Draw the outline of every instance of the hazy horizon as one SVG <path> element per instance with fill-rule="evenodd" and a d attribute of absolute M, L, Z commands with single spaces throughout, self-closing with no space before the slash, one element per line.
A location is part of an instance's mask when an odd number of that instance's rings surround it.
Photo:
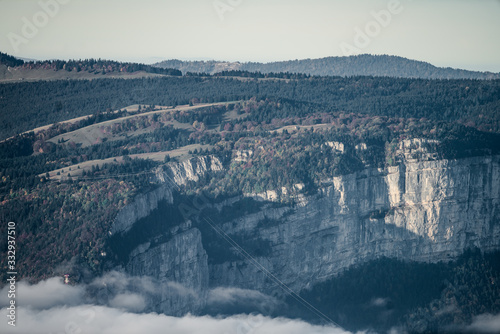
<path fill-rule="evenodd" d="M 476 2 L 444 0 L 437 3 L 429 0 L 417 1 L 408 0 L 342 1 L 315 0 L 308 2 L 296 0 L 288 1 L 201 0 L 179 1 L 146 0 L 141 2 L 129 0 L 110 0 L 105 2 L 74 0 L 40 0 L 10 1 L 0 0 L 0 50 L 17 57 L 37 59 L 75 59 L 96 58 L 149 63 L 168 59 L 269 62 L 358 54 L 393 55 L 429 63 L 439 67 L 448 67 L 479 71 L 500 72 L 500 45 L 496 39 L 496 32 L 500 30 L 500 0 L 489 0 Z"/>
<path fill-rule="evenodd" d="M 318 59 L 334 57 L 346 57 L 344 56 L 328 56 L 324 57 L 314 58 L 290 59 L 262 62 L 256 61 L 249 61 L 227 60 L 219 59 L 201 58 L 190 58 L 186 59 L 170 58 L 159 59 L 140 60 L 142 59 L 135 60 L 131 59 L 127 60 L 112 59 L 106 58 L 99 58 L 103 60 L 118 61 L 138 63 L 142 63 L 148 65 L 153 65 L 164 61 L 177 60 L 187 62 L 208 62 L 212 61 L 219 62 L 231 62 L 248 63 L 250 62 L 267 64 L 268 63 L 283 62 L 301 60 L 305 60 L 312 59 L 310 60 Z M 33 58 L 17 57 L 25 61 L 33 61 L 56 60 L 84 60 L 84 58 L 53 58 L 37 59 Z M 485 72 L 498 73 L 492 71 L 484 70 L 486 71 L 475 70 L 471 70 L 464 68 L 455 67 L 447 66 L 438 66 L 432 63 L 426 62 L 434 66 L 441 68 L 446 68 L 448 67 L 453 69 Z M 402 57 L 397 55 L 377 54 L 361 54 L 352 56 L 360 56 L 364 55 L 375 56 L 379 56 Z M 417 59 L 416 59 L 406 58 L 413 61 L 422 61 Z M 99 59 L 98 57 L 93 59 Z"/>

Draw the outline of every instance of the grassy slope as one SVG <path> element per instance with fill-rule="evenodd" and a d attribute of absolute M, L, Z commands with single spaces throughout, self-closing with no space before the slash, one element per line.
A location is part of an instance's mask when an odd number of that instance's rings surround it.
<path fill-rule="evenodd" d="M 50 179 L 55 180 L 67 180 L 69 173 L 72 178 L 82 176 L 83 171 L 87 172 L 91 170 L 93 165 L 101 167 L 106 164 L 118 164 L 123 163 L 124 159 L 123 155 L 118 157 L 113 157 L 105 159 L 87 161 L 77 164 L 54 170 L 49 173 Z M 191 151 L 203 149 L 203 150 L 210 149 L 214 146 L 208 145 L 192 144 L 174 150 L 155 152 L 128 155 L 131 158 L 148 159 L 162 163 L 167 155 L 182 161 L 194 156 L 188 152 Z"/>
<path fill-rule="evenodd" d="M 62 142 L 72 142 L 76 144 L 80 144 L 84 147 L 93 145 L 104 140 L 108 140 L 113 141 L 135 136 L 154 131 L 152 127 L 119 133 L 115 134 L 103 132 L 103 129 L 111 125 L 123 122 L 129 119 L 135 118 L 146 117 L 156 114 L 167 113 L 174 111 L 186 111 L 213 106 L 230 104 L 235 102 L 224 102 L 220 103 L 199 104 L 194 106 L 185 105 L 174 108 L 163 106 L 156 107 L 159 109 L 140 114 L 127 116 L 87 126 L 77 130 L 56 136 L 46 141 L 56 144 Z M 123 162 L 123 156 L 117 156 L 104 159 L 87 161 L 80 163 L 67 166 L 49 172 L 50 179 L 55 180 L 63 180 L 68 179 L 68 173 L 73 177 L 77 177 L 82 176 L 83 171 L 87 172 L 91 170 L 93 166 L 97 166 L 101 167 L 106 164 L 118 164 Z M 148 159 L 159 162 L 163 162 L 166 156 L 180 160 L 188 159 L 192 156 L 189 151 L 210 149 L 214 146 L 208 145 L 192 144 L 174 150 L 135 154 L 130 155 L 131 158 Z M 171 125 L 175 128 L 190 131 L 195 131 L 190 123 L 182 123 L 175 120 L 163 123 L 164 126 Z M 246 114 L 239 115 L 233 110 L 226 113 L 224 116 L 225 121 L 245 119 Z M 138 111 L 138 105 L 132 105 L 124 109 L 130 112 Z M 85 116 L 66 121 L 68 123 L 73 123 L 90 116 Z M 51 125 L 43 127 L 31 130 L 37 132 L 47 130 Z M 207 131 L 220 131 L 217 127 Z"/>
<path fill-rule="evenodd" d="M 58 80 L 62 80 L 66 79 L 70 80 L 89 80 L 105 78 L 142 78 L 164 76 L 163 74 L 148 73 L 144 71 L 139 71 L 131 73 L 125 72 L 115 72 L 103 74 L 99 73 L 97 74 L 84 71 L 78 72 L 59 70 L 58 72 L 51 69 L 31 69 L 7 67 L 4 65 L 0 65 L 0 83 L 9 83 L 23 81 L 37 81 Z"/>

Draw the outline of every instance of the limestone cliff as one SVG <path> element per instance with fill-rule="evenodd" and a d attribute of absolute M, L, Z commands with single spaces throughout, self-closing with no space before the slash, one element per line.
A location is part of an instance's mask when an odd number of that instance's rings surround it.
<path fill-rule="evenodd" d="M 130 260 L 126 267 L 127 272 L 132 275 L 142 276 L 146 275 L 156 278 L 159 282 L 163 282 L 160 292 L 150 303 L 150 308 L 155 311 L 175 315 L 181 315 L 191 312 L 195 312 L 203 306 L 208 288 L 208 272 L 207 255 L 202 245 L 200 231 L 195 228 L 191 228 L 190 224 L 183 224 L 175 233 L 171 240 L 153 247 L 149 242 L 136 248 L 130 256 Z"/>
<path fill-rule="evenodd" d="M 202 157 L 194 158 L 177 163 L 169 164 L 157 169 L 155 175 L 155 179 L 160 183 L 165 183 L 170 184 L 170 186 L 176 187 L 181 185 L 185 185 L 189 181 L 198 181 L 199 177 L 210 171 L 214 172 L 223 170 L 223 166 L 219 159 L 213 156 Z"/>
<path fill-rule="evenodd" d="M 306 282 L 313 283 L 331 277 L 351 265 L 383 256 L 408 260 L 425 261 L 448 260 L 459 255 L 467 247 L 478 247 L 486 251 L 500 247 L 500 157 L 496 157 L 471 158 L 455 161 L 438 161 L 414 162 L 381 170 L 367 169 L 359 173 L 334 178 L 323 183 L 317 195 L 305 197 L 276 224 L 266 227 L 259 223 L 266 216 L 276 216 L 277 209 L 268 209 L 263 213 L 240 218 L 223 226 L 223 230 L 230 235 L 248 235 L 253 233 L 255 239 L 269 240 L 271 244 L 271 256 L 259 259 L 269 270 L 278 275 L 281 280 L 299 290 L 305 287 Z M 269 291 L 274 285 L 252 265 L 237 268 L 233 263 L 223 263 L 211 267 L 211 285 L 234 285 Z"/>
<path fill-rule="evenodd" d="M 129 230 L 134 223 L 140 219 L 145 217 L 158 207 L 158 203 L 163 200 L 173 203 L 172 190 L 177 188 L 181 185 L 185 185 L 189 181 L 198 181 L 199 177 L 209 171 L 217 171 L 222 170 L 222 163 L 215 157 L 211 156 L 192 158 L 181 162 L 168 164 L 156 169 L 154 174 L 153 181 L 160 184 L 158 188 L 150 192 L 136 196 L 133 202 L 122 209 L 118 214 L 113 224 L 111 231 L 112 234 L 125 232 Z"/>
<path fill-rule="evenodd" d="M 382 169 L 368 168 L 363 171 L 322 181 L 316 194 L 307 196 L 295 196 L 295 205 L 277 207 L 269 204 L 275 197 L 262 200 L 263 205 L 260 210 L 220 224 L 223 231 L 235 239 L 257 244 L 263 240 L 268 247 L 264 256 L 254 258 L 282 281 L 297 291 L 333 276 L 352 265 L 383 256 L 416 261 L 436 261 L 452 259 L 469 247 L 478 247 L 485 251 L 500 248 L 500 156 L 475 157 L 458 160 L 435 160 L 432 155 L 425 161 L 414 159 L 403 159 L 399 165 Z M 210 263 L 204 247 L 207 242 L 199 229 L 187 222 L 178 227 L 166 243 L 142 243 L 130 254 L 126 270 L 135 275 L 151 275 L 157 278 L 180 283 L 193 291 L 201 300 L 208 287 L 229 286 L 271 292 L 277 284 L 248 261 L 235 259 Z M 139 197 L 135 203 L 124 209 L 117 218 L 115 232 L 125 232 L 133 221 L 155 208 L 155 203 L 143 203 L 163 198 L 172 203 L 171 194 L 167 189 L 170 184 L 182 185 L 208 171 L 220 171 L 223 167 L 216 158 L 207 157 L 176 165 L 157 173 L 158 181 L 165 183 L 156 192 Z M 173 302 L 164 300 L 156 310 L 177 315 L 186 310 L 186 302 Z M 231 207 L 238 198 L 213 206 L 222 212 L 224 207 Z M 203 217 L 194 217 L 195 221 L 203 225 Z M 232 252 L 231 247 L 226 244 L 228 253 Z M 224 245 L 225 241 L 221 239 L 217 242 Z"/>
<path fill-rule="evenodd" d="M 173 203 L 172 192 L 168 185 L 163 185 L 150 192 L 136 196 L 133 202 L 124 207 L 118 214 L 114 221 L 110 234 L 127 232 L 132 226 L 136 222 L 140 219 L 148 216 L 152 211 L 158 207 L 158 203 L 163 200 L 167 200 L 169 203 Z"/>
<path fill-rule="evenodd" d="M 142 243 L 139 235 L 135 235 L 128 239 L 138 243 L 128 255 L 124 270 L 133 275 L 154 277 L 159 283 L 159 292 L 153 299 L 148 301 L 148 310 L 175 315 L 180 315 L 190 312 L 195 312 L 203 305 L 208 287 L 208 264 L 206 252 L 203 248 L 200 230 L 191 226 L 191 222 L 186 221 L 165 229 L 163 235 L 154 236 Z M 176 163 L 170 163 L 155 170 L 152 180 L 159 183 L 159 187 L 148 193 L 137 196 L 133 202 L 121 210 L 114 221 L 110 234 L 119 238 L 128 234 L 139 232 L 131 230 L 135 223 L 145 218 L 163 205 L 172 205 L 175 192 L 189 181 L 197 181 L 200 176 L 210 171 L 217 171 L 222 168 L 222 164 L 217 158 L 208 156 L 194 158 Z M 164 217 L 166 226 L 172 217 Z M 147 223 L 141 228 L 148 229 Z"/>

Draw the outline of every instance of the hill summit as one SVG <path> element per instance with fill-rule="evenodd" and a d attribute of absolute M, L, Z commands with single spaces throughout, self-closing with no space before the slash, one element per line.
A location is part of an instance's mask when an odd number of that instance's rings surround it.
<path fill-rule="evenodd" d="M 426 62 L 413 60 L 397 56 L 364 54 L 347 57 L 329 57 L 317 59 L 310 59 L 283 61 L 266 63 L 250 62 L 245 63 L 237 62 L 211 61 L 192 61 L 170 60 L 163 61 L 153 65 L 162 68 L 172 68 L 180 70 L 184 73 L 190 72 L 197 73 L 207 73 L 212 74 L 224 71 L 233 70 L 267 73 L 287 72 L 321 76 L 379 76 L 413 78 L 432 79 L 500 79 L 500 73 L 470 71 L 461 69 L 445 68 L 438 67 Z"/>

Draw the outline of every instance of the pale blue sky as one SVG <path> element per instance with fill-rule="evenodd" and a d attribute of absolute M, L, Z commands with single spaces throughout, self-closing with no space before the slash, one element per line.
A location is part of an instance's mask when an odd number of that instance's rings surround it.
<path fill-rule="evenodd" d="M 355 53 L 388 54 L 426 61 L 435 65 L 500 72 L 500 0 L 303 0 L 140 0 L 0 0 L 0 51 L 21 57 L 41 59 L 54 58 L 102 58 L 129 61 L 151 62 L 166 59 L 210 59 L 236 61 L 271 61 L 345 55 L 341 46 L 351 45 Z M 398 3 L 396 11 L 381 26 L 371 13 L 387 10 L 391 3 Z M 61 3 L 58 9 L 49 6 L 52 16 L 44 13 L 40 3 L 55 2 Z M 38 22 L 37 32 L 31 31 L 24 26 Z M 364 40 L 355 32 L 368 30 L 369 36 Z"/>

